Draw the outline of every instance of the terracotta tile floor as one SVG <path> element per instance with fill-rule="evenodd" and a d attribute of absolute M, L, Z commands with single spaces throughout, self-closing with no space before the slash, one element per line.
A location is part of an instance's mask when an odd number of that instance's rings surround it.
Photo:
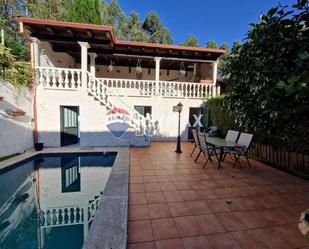
<path fill-rule="evenodd" d="M 153 142 L 149 148 L 130 148 L 130 181 L 129 202 L 128 249 L 231 249 L 235 248 L 250 249 L 284 249 L 309 248 L 309 240 L 305 240 L 298 230 L 297 226 L 301 211 L 309 207 L 309 182 L 287 174 L 257 161 L 251 160 L 252 168 L 248 168 L 244 163 L 242 168 L 232 168 L 233 162 L 228 158 L 223 164 L 223 170 L 217 170 L 215 160 L 202 169 L 205 159 L 201 156 L 197 163 L 189 156 L 194 145 L 187 143 L 182 144 L 183 154 L 175 154 L 175 143 L 161 142 Z M 231 200 L 230 204 L 226 203 L 227 199 Z"/>

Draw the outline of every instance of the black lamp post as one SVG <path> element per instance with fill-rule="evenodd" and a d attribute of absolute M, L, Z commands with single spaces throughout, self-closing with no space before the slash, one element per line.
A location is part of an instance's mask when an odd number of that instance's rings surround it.
<path fill-rule="evenodd" d="M 174 108 L 175 111 L 178 112 L 178 131 L 177 144 L 175 152 L 178 153 L 182 153 L 181 148 L 180 133 L 180 116 L 183 106 L 183 105 L 180 101 Z"/>

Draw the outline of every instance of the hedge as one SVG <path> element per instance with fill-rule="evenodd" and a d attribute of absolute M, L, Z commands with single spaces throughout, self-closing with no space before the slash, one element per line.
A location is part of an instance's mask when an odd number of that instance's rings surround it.
<path fill-rule="evenodd" d="M 218 127 L 218 134 L 220 137 L 224 137 L 229 129 L 237 130 L 243 132 L 247 132 L 255 134 L 253 140 L 256 143 L 271 146 L 275 148 L 296 152 L 298 153 L 309 154 L 309 140 L 309 124 L 300 122 L 298 127 L 287 127 L 285 131 L 292 138 L 286 142 L 282 142 L 280 134 L 272 133 L 270 136 L 267 131 L 260 130 L 256 132 L 248 130 L 236 123 L 234 118 L 233 113 L 226 108 L 225 97 L 226 96 L 222 95 L 217 97 L 211 98 L 207 100 L 207 107 L 206 109 L 208 113 L 204 113 L 204 115 L 208 116 L 208 125 Z"/>

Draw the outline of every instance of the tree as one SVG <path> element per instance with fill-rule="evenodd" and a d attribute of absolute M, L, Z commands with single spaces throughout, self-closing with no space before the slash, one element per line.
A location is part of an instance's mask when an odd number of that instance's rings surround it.
<path fill-rule="evenodd" d="M 269 10 L 267 14 L 261 15 L 259 23 L 251 24 L 252 28 L 248 33 L 248 37 L 243 44 L 235 44 L 223 68 L 225 74 L 228 78 L 227 87 L 226 105 L 234 114 L 236 120 L 243 128 L 257 133 L 259 139 L 265 139 L 265 142 L 278 146 L 290 144 L 295 149 L 309 150 L 308 146 L 309 130 L 308 110 L 309 102 L 309 36 L 308 32 L 309 16 L 307 1 L 300 0 L 289 10 L 280 6 Z"/>
<path fill-rule="evenodd" d="M 133 41 L 146 42 L 148 41 L 148 37 L 146 33 L 142 28 L 142 24 L 140 20 L 139 21 L 139 16 L 137 12 L 133 11 L 130 15 L 128 19 L 128 29 L 127 40 Z"/>
<path fill-rule="evenodd" d="M 206 45 L 207 48 L 217 48 L 217 45 L 215 41 L 213 40 L 209 40 Z"/>
<path fill-rule="evenodd" d="M 159 17 L 155 12 L 150 12 L 145 18 L 142 27 L 148 36 L 148 41 L 152 43 L 171 44 L 172 42 L 172 37 L 168 29 L 163 26 Z"/>
<path fill-rule="evenodd" d="M 71 22 L 89 23 L 94 24 L 102 24 L 101 17 L 101 13 L 100 13 L 98 0 L 74 0 L 70 3 L 67 15 L 67 20 Z"/>
<path fill-rule="evenodd" d="M 171 44 L 173 42 L 171 34 L 168 30 L 167 28 L 161 26 L 161 28 L 154 33 L 149 39 L 149 42 L 154 43 L 167 44 Z"/>
<path fill-rule="evenodd" d="M 228 51 L 228 44 L 227 43 L 223 43 L 220 47 L 220 48 L 225 50 Z"/>
<path fill-rule="evenodd" d="M 25 46 L 25 42 L 20 35 L 18 31 L 18 26 L 15 19 L 16 15 L 20 15 L 24 13 L 22 13 L 22 7 L 16 1 L 12 0 L 6 2 L 0 9 L 0 25 L 4 30 L 5 46 L 10 49 L 10 53 L 18 60 L 23 60 L 28 61 L 30 58 L 30 54 L 27 46 Z"/>
<path fill-rule="evenodd" d="M 197 36 L 189 35 L 186 40 L 182 43 L 179 45 L 188 46 L 195 47 L 199 47 L 199 42 L 197 38 L 195 37 Z"/>
<path fill-rule="evenodd" d="M 122 10 L 121 9 L 117 1 L 118 0 L 112 0 L 109 4 L 103 3 L 103 9 L 102 22 L 104 25 L 108 25 L 113 27 L 117 38 L 120 39 L 126 39 L 128 34 L 128 21 L 126 16 Z"/>
<path fill-rule="evenodd" d="M 235 47 L 240 46 L 242 45 L 241 41 L 237 40 L 233 42 L 233 46 L 231 47 Z"/>
<path fill-rule="evenodd" d="M 29 0 L 25 2 L 25 6 L 27 9 L 28 13 L 32 18 L 47 19 L 60 21 L 64 21 L 67 19 L 66 14 L 67 11 L 69 7 L 71 1 L 69 0 L 47 0 L 49 1 L 43 0 Z"/>
<path fill-rule="evenodd" d="M 154 12 L 150 12 L 145 18 L 144 22 L 142 27 L 150 37 L 161 28 L 161 22 L 159 16 Z"/>

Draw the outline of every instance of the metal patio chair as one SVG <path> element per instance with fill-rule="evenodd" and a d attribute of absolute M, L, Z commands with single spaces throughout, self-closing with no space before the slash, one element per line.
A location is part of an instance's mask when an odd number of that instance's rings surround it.
<path fill-rule="evenodd" d="M 191 157 L 196 149 L 196 148 L 200 149 L 200 144 L 199 139 L 197 134 L 197 130 L 193 129 L 192 128 L 192 133 L 194 141 L 194 146 L 193 150 L 190 155 L 190 157 Z"/>
<path fill-rule="evenodd" d="M 232 130 L 228 130 L 228 131 L 225 138 L 226 141 L 230 141 L 236 143 L 237 139 L 239 135 L 239 131 Z M 227 154 L 231 154 L 229 153 L 230 149 L 231 148 L 225 148 L 224 151 L 223 162 L 225 159 Z"/>
<path fill-rule="evenodd" d="M 218 133 L 218 128 L 215 126 L 211 126 L 207 128 L 206 128 L 204 132 L 210 137 L 216 137 Z"/>
<path fill-rule="evenodd" d="M 250 146 L 253 136 L 253 134 L 245 133 L 242 132 L 237 142 L 239 144 L 244 146 L 242 147 L 236 147 L 229 150 L 229 153 L 234 156 L 235 162 L 233 166 L 234 169 L 238 162 L 240 166 L 240 156 L 243 155 L 244 155 L 246 159 L 249 166 L 250 168 L 251 166 L 247 154 L 249 146 Z"/>
<path fill-rule="evenodd" d="M 237 139 L 239 135 L 239 131 L 232 130 L 228 130 L 227 134 L 225 138 L 225 140 L 229 141 L 236 142 Z"/>
<path fill-rule="evenodd" d="M 199 132 L 197 133 L 200 144 L 200 150 L 198 155 L 194 162 L 196 162 L 202 152 L 203 152 L 204 156 L 206 156 L 208 157 L 203 167 L 204 169 L 209 159 L 212 163 L 212 156 L 216 156 L 217 160 L 219 160 L 217 152 L 217 149 L 214 147 L 209 147 L 207 144 L 206 139 L 206 135 L 203 133 Z"/>

